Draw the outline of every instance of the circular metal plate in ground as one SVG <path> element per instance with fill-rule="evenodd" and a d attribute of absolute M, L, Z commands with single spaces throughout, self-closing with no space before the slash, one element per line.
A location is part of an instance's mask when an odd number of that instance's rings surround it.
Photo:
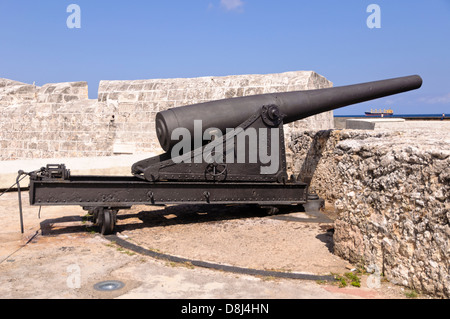
<path fill-rule="evenodd" d="M 104 281 L 97 283 L 94 285 L 94 289 L 98 291 L 113 291 L 118 290 L 124 287 L 125 285 L 123 282 L 115 280 L 111 280 L 107 281 Z"/>

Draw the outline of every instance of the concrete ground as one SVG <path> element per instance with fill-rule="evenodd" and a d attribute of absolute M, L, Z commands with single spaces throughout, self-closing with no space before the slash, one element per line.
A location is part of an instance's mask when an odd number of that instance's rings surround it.
<path fill-rule="evenodd" d="M 406 290 L 382 280 L 377 286 L 373 284 L 378 279 L 367 275 L 361 276 L 361 288 L 349 286 L 340 289 L 336 282 L 320 282 L 312 280 L 288 279 L 232 273 L 193 266 L 188 263 L 177 263 L 165 261 L 125 249 L 95 232 L 90 223 L 83 220 L 85 213 L 80 207 L 43 207 L 39 213 L 39 207 L 28 206 L 28 193 L 23 191 L 23 203 L 25 232 L 21 235 L 16 192 L 9 192 L 0 197 L 0 298 L 60 298 L 77 299 L 86 298 L 207 299 L 329 299 L 406 298 Z M 217 212 L 219 217 L 211 217 L 203 211 L 187 213 L 185 207 L 179 212 L 176 207 L 165 209 L 136 207 L 135 210 L 120 212 L 116 235 L 134 244 L 163 253 L 221 263 L 233 264 L 284 272 L 294 271 L 321 274 L 337 273 L 341 275 L 353 266 L 332 254 L 332 238 L 328 224 L 301 222 L 302 218 L 296 222 L 255 214 L 245 213 L 240 219 L 232 212 L 228 219 L 225 212 Z M 106 280 L 119 280 L 125 284 L 123 288 L 115 291 L 102 292 L 94 289 L 94 284 Z M 272 267 L 269 258 L 259 256 L 263 253 L 267 256 L 272 255 L 277 262 Z M 282 249 L 282 242 L 287 240 L 291 242 Z M 234 255 L 230 253 L 232 249 L 227 247 L 236 247 Z M 267 236 L 261 236 L 260 232 L 265 232 Z"/>

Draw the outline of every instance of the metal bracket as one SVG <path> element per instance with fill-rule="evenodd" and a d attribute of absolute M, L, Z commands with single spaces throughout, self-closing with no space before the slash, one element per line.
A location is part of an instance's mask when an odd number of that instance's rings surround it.
<path fill-rule="evenodd" d="M 135 176 L 150 182 L 169 181 L 189 181 L 198 182 L 202 181 L 213 182 L 266 182 L 285 183 L 287 180 L 285 146 L 284 139 L 283 120 L 284 116 L 277 105 L 272 104 L 263 106 L 256 112 L 233 130 L 221 136 L 212 133 L 216 137 L 207 144 L 200 147 L 203 149 L 196 149 L 182 155 L 184 159 L 180 162 L 170 157 L 170 152 L 137 162 L 133 166 L 132 171 Z M 249 129 L 256 129 L 256 143 L 261 143 L 260 128 L 269 130 L 278 129 L 279 148 L 277 154 L 278 167 L 274 173 L 268 174 L 261 174 L 261 168 L 267 166 L 260 161 L 259 153 L 253 149 L 254 145 L 247 142 L 240 151 L 245 152 L 245 163 L 238 162 L 236 143 L 243 140 L 250 141 Z M 266 140 L 269 154 L 273 154 L 275 150 L 271 150 L 272 142 L 272 134 L 268 134 Z M 234 144 L 233 154 L 234 161 L 230 163 L 226 162 Z M 207 160 L 210 156 L 221 158 L 223 162 Z M 205 153 L 207 158 L 202 158 Z"/>

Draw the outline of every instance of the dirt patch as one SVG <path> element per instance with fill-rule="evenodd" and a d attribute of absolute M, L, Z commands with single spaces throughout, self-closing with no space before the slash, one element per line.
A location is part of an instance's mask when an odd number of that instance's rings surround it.
<path fill-rule="evenodd" d="M 135 243 L 152 250 L 181 257 L 254 269 L 309 273 L 320 275 L 344 272 L 351 264 L 332 254 L 332 224 L 316 223 L 314 217 L 297 210 L 291 211 L 289 215 L 283 214 L 268 216 L 264 210 L 249 206 L 242 206 L 180 205 L 163 208 L 135 207 L 124 215 L 119 215 L 117 229 Z M 283 216 L 290 217 L 283 221 Z"/>

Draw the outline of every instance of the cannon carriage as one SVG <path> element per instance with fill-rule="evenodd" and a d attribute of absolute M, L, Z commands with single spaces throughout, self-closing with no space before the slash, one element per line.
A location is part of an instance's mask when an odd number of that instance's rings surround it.
<path fill-rule="evenodd" d="M 421 86 L 422 80 L 418 75 L 410 76 L 346 86 L 305 91 L 264 94 L 227 99 L 179 107 L 156 113 L 156 128 L 157 136 L 164 153 L 132 164 L 130 176 L 114 176 L 72 175 L 64 164 L 50 164 L 40 170 L 30 173 L 29 198 L 31 205 L 43 206 L 56 205 L 79 205 L 89 212 L 103 235 L 114 232 L 117 211 L 137 205 L 196 204 L 251 204 L 267 207 L 271 210 L 284 205 L 303 205 L 306 209 L 320 205 L 321 200 L 309 192 L 309 185 L 303 182 L 301 176 L 287 176 L 283 125 L 316 114 L 354 104 L 416 89 Z"/>

